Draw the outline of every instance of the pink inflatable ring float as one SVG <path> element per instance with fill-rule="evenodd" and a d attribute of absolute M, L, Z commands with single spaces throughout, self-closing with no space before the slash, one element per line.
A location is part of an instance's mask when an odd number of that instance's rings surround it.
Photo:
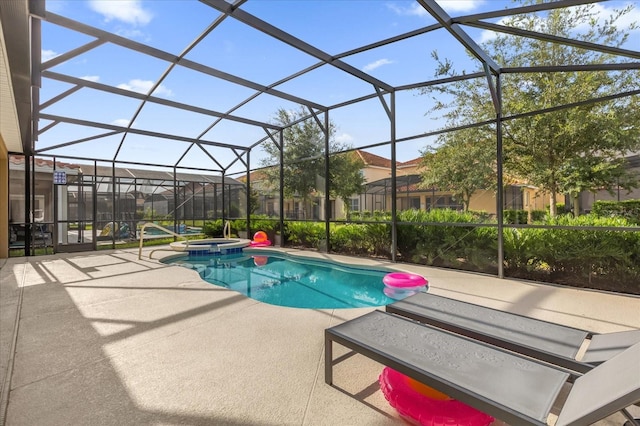
<path fill-rule="evenodd" d="M 487 426 L 493 422 L 494 418 L 459 401 L 451 399 L 431 388 L 422 385 L 426 392 L 415 391 L 415 386 L 411 386 L 410 378 L 386 366 L 379 377 L 381 390 L 390 405 L 396 409 L 401 416 L 414 424 L 418 424 L 422 426 Z"/>
<path fill-rule="evenodd" d="M 263 231 L 259 231 L 255 233 L 252 241 L 250 241 L 250 246 L 253 247 L 261 247 L 270 246 L 271 242 L 268 238 L 267 234 Z"/>
<path fill-rule="evenodd" d="M 406 288 L 422 287 L 428 285 L 428 281 L 422 276 L 417 274 L 401 272 L 393 272 L 385 275 L 383 282 L 386 286 L 391 287 L 401 288 L 405 289 Z"/>

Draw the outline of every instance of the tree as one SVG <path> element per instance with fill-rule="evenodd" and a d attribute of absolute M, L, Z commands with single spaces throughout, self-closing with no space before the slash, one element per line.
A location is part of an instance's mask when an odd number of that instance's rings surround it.
<path fill-rule="evenodd" d="M 525 180 L 550 196 L 550 214 L 556 216 L 556 194 L 613 187 L 618 184 L 627 189 L 637 187 L 639 181 L 626 172 L 621 157 L 640 148 L 640 99 L 637 95 L 618 98 L 612 101 L 584 104 L 575 107 L 558 109 L 540 114 L 525 115 L 530 112 L 637 89 L 640 76 L 636 70 L 617 71 L 548 72 L 504 74 L 501 79 L 503 115 L 507 118 L 503 123 L 503 153 L 505 174 Z M 616 11 L 606 21 L 599 23 L 595 4 L 550 10 L 545 14 L 523 14 L 507 18 L 502 25 L 563 37 L 576 37 L 583 41 L 618 47 L 623 45 L 634 25 L 625 30 L 616 25 L 620 18 L 632 11 L 632 5 Z M 499 35 L 481 46 L 502 66 L 513 67 L 605 64 L 620 61 L 611 54 L 529 38 Z M 492 104 L 484 80 L 478 78 L 435 88 L 424 89 L 423 93 L 436 92 L 452 98 L 436 103 L 434 110 L 443 111 L 449 125 L 461 125 L 492 117 Z M 439 63 L 438 75 L 456 75 L 448 60 L 441 60 L 434 54 Z M 514 119 L 508 118 L 519 114 L 526 114 Z M 535 1 L 523 1 L 527 5 Z"/>
<path fill-rule="evenodd" d="M 354 153 L 341 153 L 330 156 L 330 175 L 331 179 L 330 192 L 331 196 L 337 197 L 343 200 L 345 208 L 346 219 L 350 220 L 351 206 L 348 200 L 353 194 L 359 194 L 363 191 L 365 180 L 362 170 L 364 166 L 364 161 Z"/>
<path fill-rule="evenodd" d="M 439 139 L 442 144 L 437 148 L 427 148 L 422 154 L 421 188 L 435 187 L 452 192 L 455 198 L 461 201 L 465 211 L 468 211 L 471 197 L 478 189 L 489 189 L 495 187 L 495 145 L 490 136 L 490 129 L 466 129 L 442 135 Z"/>
<path fill-rule="evenodd" d="M 249 194 L 249 214 L 253 214 L 260 208 L 260 204 L 259 193 L 258 191 L 252 188 Z"/>
<path fill-rule="evenodd" d="M 284 146 L 283 151 L 283 189 L 285 198 L 301 197 L 306 207 L 313 195 L 326 192 L 325 154 L 325 134 L 313 118 L 298 122 L 302 118 L 308 114 L 302 106 L 297 111 L 278 110 L 274 119 L 274 123 L 284 128 L 283 133 Z M 362 178 L 358 180 L 362 163 L 346 153 L 337 154 L 349 148 L 334 140 L 335 126 L 330 122 L 329 129 L 329 150 L 332 155 L 329 163 L 331 184 L 330 194 L 345 199 L 360 191 L 364 182 Z M 270 186 L 278 188 L 280 176 L 279 172 L 280 152 L 279 148 L 273 143 L 268 143 L 263 146 L 268 157 L 261 161 Z"/>

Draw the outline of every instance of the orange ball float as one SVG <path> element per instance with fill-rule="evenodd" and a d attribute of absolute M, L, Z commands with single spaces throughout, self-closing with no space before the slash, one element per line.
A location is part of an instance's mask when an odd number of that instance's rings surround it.
<path fill-rule="evenodd" d="M 254 234 L 253 241 L 260 243 L 266 242 L 268 239 L 268 238 L 267 234 L 263 231 L 259 231 Z"/>
<path fill-rule="evenodd" d="M 425 396 L 434 400 L 444 401 L 453 399 L 447 395 L 436 390 L 409 377 L 405 377 L 410 388 L 419 393 Z"/>

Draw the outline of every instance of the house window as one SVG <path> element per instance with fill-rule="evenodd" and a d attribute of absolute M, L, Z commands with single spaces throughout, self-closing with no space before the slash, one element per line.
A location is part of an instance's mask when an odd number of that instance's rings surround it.
<path fill-rule="evenodd" d="M 359 198 L 351 198 L 347 200 L 347 202 L 349 206 L 349 210 L 352 211 L 360 211 L 360 207 Z"/>

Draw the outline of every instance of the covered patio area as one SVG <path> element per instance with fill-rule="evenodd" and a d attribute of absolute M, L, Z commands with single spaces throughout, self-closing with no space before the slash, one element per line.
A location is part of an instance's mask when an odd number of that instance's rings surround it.
<path fill-rule="evenodd" d="M 364 314 L 371 309 L 319 310 L 286 308 L 261 303 L 224 288 L 204 283 L 195 271 L 148 259 L 149 249 L 140 261 L 135 249 L 3 259 L 0 274 L 0 368 L 3 387 L 0 424 L 16 425 L 146 424 L 161 425 L 400 425 L 405 423 L 385 400 L 376 382 L 383 366 L 357 355 L 337 365 L 334 372 L 336 388 L 324 384 L 323 329 Z M 429 279 L 432 293 L 602 333 L 638 328 L 640 321 L 640 297 L 538 284 L 462 272 L 317 253 L 303 252 L 305 256 L 333 257 L 337 260 L 372 265 L 383 264 L 422 274 Z M 597 424 L 620 425 L 626 420 L 619 414 Z"/>

